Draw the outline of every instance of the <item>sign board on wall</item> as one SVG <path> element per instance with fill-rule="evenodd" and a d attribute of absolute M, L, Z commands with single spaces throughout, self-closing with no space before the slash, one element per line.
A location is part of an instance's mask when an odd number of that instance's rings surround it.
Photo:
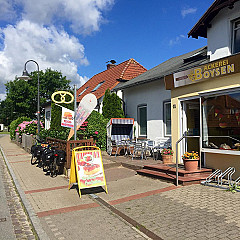
<path fill-rule="evenodd" d="M 208 64 L 200 65 L 197 67 L 189 69 L 179 72 L 166 76 L 165 77 L 165 81 L 166 89 L 169 90 L 173 88 L 175 88 L 192 84 L 206 80 L 210 80 L 216 78 L 226 76 L 240 72 L 240 54 L 236 55 L 210 62 Z"/>
<path fill-rule="evenodd" d="M 102 160 L 101 152 L 99 148 L 94 146 L 89 146 L 86 148 L 90 148 L 93 150 L 82 150 L 87 147 L 85 146 L 81 147 L 78 147 L 74 149 L 73 148 L 72 157 L 70 174 L 69 185 L 76 182 L 78 183 L 80 198 L 81 196 L 81 189 L 90 188 L 94 187 L 105 186 L 107 193 L 107 189 L 105 177 Z"/>

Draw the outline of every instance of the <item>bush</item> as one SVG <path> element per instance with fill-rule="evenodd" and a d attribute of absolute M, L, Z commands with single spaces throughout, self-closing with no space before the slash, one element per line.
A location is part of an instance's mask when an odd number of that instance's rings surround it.
<path fill-rule="evenodd" d="M 83 129 L 80 128 L 77 133 L 78 137 L 81 136 L 82 136 L 85 138 L 89 138 L 92 136 L 96 142 L 97 147 L 101 148 L 102 150 L 106 150 L 106 128 L 108 120 L 103 117 L 103 115 L 95 111 L 93 111 L 90 115 L 87 120 L 87 126 L 82 128 Z"/>
<path fill-rule="evenodd" d="M 24 133 L 33 135 L 37 135 L 37 121 L 35 120 L 33 120 L 29 122 L 26 122 L 24 128 L 23 126 L 21 131 L 19 128 L 19 134 L 22 135 Z M 40 120 L 40 131 L 44 128 L 42 123 Z"/>
<path fill-rule="evenodd" d="M 47 137 L 55 138 L 63 140 L 67 140 L 69 134 L 70 128 L 63 128 L 63 126 L 61 130 L 51 129 L 47 129 L 49 130 L 42 129 L 40 133 L 40 138 L 44 140 L 46 140 Z"/>
<path fill-rule="evenodd" d="M 103 150 L 107 149 L 106 148 L 106 128 L 108 120 L 103 117 L 103 115 L 95 111 L 93 111 L 84 123 L 77 132 L 77 140 L 82 139 L 88 139 L 92 136 L 96 142 L 97 143 L 95 144 Z M 70 128 L 66 128 L 59 126 L 58 129 L 53 129 L 51 128 L 47 130 L 43 129 L 40 133 L 40 138 L 46 140 L 47 137 L 55 138 L 65 140 L 67 140 L 69 134 Z"/>
<path fill-rule="evenodd" d="M 107 89 L 104 96 L 103 101 L 103 109 L 102 107 L 103 115 L 104 117 L 109 119 L 112 118 L 124 118 L 124 112 L 122 106 L 122 100 L 118 97 L 116 93 L 111 93 L 109 89 Z"/>
<path fill-rule="evenodd" d="M 30 121 L 32 120 L 28 117 L 20 117 L 10 123 L 10 138 L 11 140 L 16 138 L 16 134 L 15 130 L 17 129 L 18 125 L 24 121 Z"/>

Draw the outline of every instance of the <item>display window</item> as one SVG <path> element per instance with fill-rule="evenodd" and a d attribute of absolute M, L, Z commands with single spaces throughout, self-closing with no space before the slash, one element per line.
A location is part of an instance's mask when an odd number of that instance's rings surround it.
<path fill-rule="evenodd" d="M 227 150 L 240 151 L 240 90 L 239 92 L 227 93 L 222 94 L 222 95 L 202 97 L 201 102 L 202 100 L 202 147 L 205 148 Z"/>

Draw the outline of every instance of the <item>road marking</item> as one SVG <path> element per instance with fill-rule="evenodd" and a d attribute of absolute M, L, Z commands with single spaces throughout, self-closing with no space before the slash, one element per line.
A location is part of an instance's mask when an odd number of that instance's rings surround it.
<path fill-rule="evenodd" d="M 165 188 L 149 191 L 142 193 L 134 195 L 131 195 L 131 196 L 118 199 L 110 201 L 109 200 L 109 204 L 114 205 L 126 202 L 133 200 L 139 199 L 149 196 L 157 194 L 168 191 L 176 189 L 182 187 L 180 186 L 170 186 Z"/>
<path fill-rule="evenodd" d="M 56 190 L 61 189 L 68 188 L 68 185 L 63 185 L 65 186 L 61 186 L 49 188 L 38 189 L 34 190 L 24 191 L 25 194 L 29 194 L 42 192 Z"/>
<path fill-rule="evenodd" d="M 12 164 L 13 163 L 17 163 L 30 162 L 30 160 L 24 160 L 20 161 L 10 161 L 8 162 Z"/>
<path fill-rule="evenodd" d="M 39 212 L 37 214 L 38 217 L 44 217 L 48 216 L 55 215 L 63 213 L 66 213 L 70 212 L 75 211 L 86 209 L 92 208 L 99 207 L 99 204 L 97 203 L 91 203 L 89 204 L 84 204 L 76 206 L 68 207 L 57 209 L 47 211 Z"/>

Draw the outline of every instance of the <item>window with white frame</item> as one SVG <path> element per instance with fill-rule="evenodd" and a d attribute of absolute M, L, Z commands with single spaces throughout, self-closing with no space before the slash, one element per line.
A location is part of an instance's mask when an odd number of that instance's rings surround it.
<path fill-rule="evenodd" d="M 164 114 L 163 112 L 164 120 L 164 135 L 167 136 L 171 136 L 171 102 L 169 101 L 167 101 L 162 104 L 164 105 L 163 108 Z"/>
<path fill-rule="evenodd" d="M 240 51 L 240 18 L 234 21 L 233 22 L 233 38 L 232 47 L 232 51 L 233 55 L 235 53 L 239 53 Z"/>
<path fill-rule="evenodd" d="M 141 136 L 146 137 L 147 135 L 147 105 L 139 105 L 138 108 L 138 118 L 139 132 L 139 136 Z"/>

